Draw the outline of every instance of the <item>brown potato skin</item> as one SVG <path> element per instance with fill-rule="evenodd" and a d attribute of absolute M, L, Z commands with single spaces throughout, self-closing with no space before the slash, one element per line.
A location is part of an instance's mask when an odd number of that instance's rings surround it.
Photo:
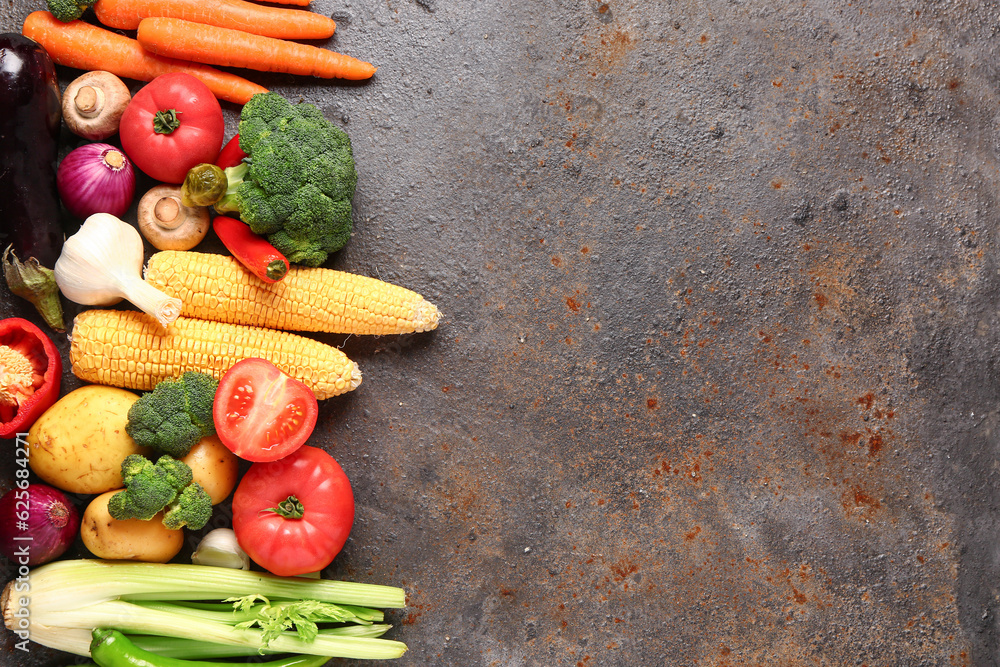
<path fill-rule="evenodd" d="M 85 510 L 81 523 L 81 537 L 85 547 L 97 558 L 112 560 L 127 560 L 166 563 L 179 553 L 184 543 L 184 530 L 169 530 L 162 523 L 162 511 L 148 521 L 133 519 L 123 521 L 115 519 L 108 513 L 108 500 L 119 490 L 112 490 L 94 498 Z"/>
<path fill-rule="evenodd" d="M 138 446 L 125 431 L 128 409 L 139 398 L 138 394 L 123 389 L 98 385 L 86 385 L 63 396 L 38 419 L 29 430 L 27 439 L 29 467 L 45 482 L 64 491 L 83 494 L 98 494 L 124 486 L 120 471 L 121 462 L 126 456 L 137 453 L 149 456 L 149 450 Z"/>
<path fill-rule="evenodd" d="M 191 467 L 194 481 L 200 484 L 211 497 L 213 506 L 223 502 L 232 492 L 237 482 L 239 459 L 213 434 L 202 439 L 180 460 Z"/>

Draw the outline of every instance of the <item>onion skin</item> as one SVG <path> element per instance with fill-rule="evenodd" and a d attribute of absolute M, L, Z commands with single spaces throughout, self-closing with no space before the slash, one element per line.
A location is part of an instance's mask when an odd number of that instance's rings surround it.
<path fill-rule="evenodd" d="M 85 219 L 95 213 L 108 213 L 117 217 L 123 216 L 130 207 L 135 191 L 135 173 L 131 162 L 122 150 L 106 143 L 91 143 L 79 147 L 70 152 L 59 165 L 57 176 L 57 185 L 61 199 L 67 210 L 76 218 Z"/>
<path fill-rule="evenodd" d="M 35 566 L 54 560 L 63 554 L 73 542 L 79 529 L 80 518 L 76 508 L 61 491 L 45 484 L 33 483 L 24 488 L 14 488 L 0 499 L 0 552 L 15 564 Z"/>

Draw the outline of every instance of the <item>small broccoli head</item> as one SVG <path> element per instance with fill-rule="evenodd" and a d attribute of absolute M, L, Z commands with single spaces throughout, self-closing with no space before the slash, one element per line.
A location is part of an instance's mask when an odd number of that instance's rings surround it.
<path fill-rule="evenodd" d="M 193 471 L 187 464 L 168 455 L 162 455 L 157 460 L 155 466 L 163 470 L 166 480 L 169 484 L 176 492 L 180 492 L 193 482 Z"/>
<path fill-rule="evenodd" d="M 81 18 L 85 11 L 93 5 L 96 0 L 47 0 L 47 7 L 50 13 L 58 20 L 64 22 L 69 22 Z"/>
<path fill-rule="evenodd" d="M 284 254 L 290 262 L 307 266 L 318 266 L 326 260 L 329 247 L 342 247 L 350 238 L 350 204 L 341 200 L 334 200 L 328 197 L 312 184 L 308 184 L 295 192 L 287 201 L 293 207 L 282 228 L 268 237 L 273 246 Z M 342 224 L 328 225 L 328 221 L 341 221 Z"/>
<path fill-rule="evenodd" d="M 212 418 L 212 407 L 218 382 L 206 374 L 195 372 L 186 372 L 179 378 L 161 381 L 152 391 L 144 395 L 129 408 L 126 432 L 140 446 L 149 447 L 178 458 L 182 457 L 202 438 L 215 433 L 214 422 Z"/>
<path fill-rule="evenodd" d="M 185 488 L 167 508 L 163 518 L 163 525 L 170 529 L 179 529 L 185 526 L 193 530 L 198 530 L 207 524 L 212 514 L 212 505 L 211 498 L 202 486 L 196 482 L 192 482 Z"/>
<path fill-rule="evenodd" d="M 241 112 L 239 127 L 239 143 L 242 151 L 249 154 L 260 140 L 268 135 L 277 124 L 284 118 L 294 114 L 293 104 L 278 93 L 263 93 L 251 97 L 244 106 Z"/>
<path fill-rule="evenodd" d="M 164 465 L 153 463 L 141 455 L 129 455 L 123 462 L 121 468 L 122 476 L 126 489 L 111 496 L 108 503 L 109 514 L 114 518 L 120 520 L 136 519 L 149 520 L 170 503 L 185 485 L 176 486 L 177 481 L 184 475 L 179 466 L 186 468 L 190 483 L 191 469 L 181 462 L 172 460 Z"/>
<path fill-rule="evenodd" d="M 289 158 L 304 152 L 288 134 L 279 132 L 272 135 L 265 141 L 260 142 L 249 164 L 249 169 L 243 181 L 250 181 L 270 196 L 290 196 L 301 187 L 305 178 L 306 162 L 311 156 L 306 156 L 301 160 Z"/>
<path fill-rule="evenodd" d="M 126 488 L 110 497 L 108 504 L 108 512 L 114 519 L 121 520 L 137 519 L 149 520 L 164 510 L 162 521 L 167 528 L 178 529 L 186 526 L 197 530 L 206 524 L 212 513 L 211 498 L 201 485 L 193 481 L 193 472 L 188 465 L 168 455 L 163 455 L 154 463 L 140 455 L 130 455 L 122 462 L 122 475 Z"/>
<path fill-rule="evenodd" d="M 325 262 L 329 254 L 343 247 L 350 238 L 352 226 L 351 201 L 356 188 L 357 176 L 350 140 L 345 131 L 325 119 L 320 109 L 308 103 L 293 104 L 276 92 L 256 95 L 243 107 L 239 128 L 241 149 L 248 154 L 249 168 L 238 185 L 232 204 L 255 233 L 262 234 L 293 263 L 316 266 Z"/>
<path fill-rule="evenodd" d="M 124 484 L 128 485 L 131 479 L 153 467 L 154 463 L 140 454 L 131 454 L 124 459 L 121 464 L 120 469 Z"/>

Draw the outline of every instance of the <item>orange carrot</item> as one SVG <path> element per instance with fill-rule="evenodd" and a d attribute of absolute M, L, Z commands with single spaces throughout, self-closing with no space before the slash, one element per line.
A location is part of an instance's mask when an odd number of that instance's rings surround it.
<path fill-rule="evenodd" d="M 137 32 L 137 39 L 143 48 L 160 55 L 213 65 L 331 78 L 358 80 L 370 78 L 377 69 L 370 63 L 314 46 L 171 18 L 153 17 L 141 20 Z"/>
<path fill-rule="evenodd" d="M 311 0 L 267 0 L 275 4 L 300 6 L 304 7 L 310 4 Z"/>
<path fill-rule="evenodd" d="M 56 19 L 48 11 L 36 11 L 26 17 L 22 30 L 23 35 L 37 42 L 45 49 L 56 64 L 83 70 L 105 70 L 121 77 L 148 82 L 160 74 L 179 71 L 189 73 L 203 81 L 218 98 L 244 105 L 254 94 L 267 92 L 267 89 L 238 76 L 203 65 L 155 55 L 144 50 L 137 41 L 79 20 L 64 23 Z"/>
<path fill-rule="evenodd" d="M 309 11 L 284 7 L 269 7 L 242 0 L 98 0 L 93 7 L 95 14 L 100 22 L 109 27 L 122 30 L 136 30 L 141 19 L 149 17 L 169 17 L 244 31 L 275 38 L 292 39 L 327 39 L 335 33 L 335 22 L 329 17 Z"/>

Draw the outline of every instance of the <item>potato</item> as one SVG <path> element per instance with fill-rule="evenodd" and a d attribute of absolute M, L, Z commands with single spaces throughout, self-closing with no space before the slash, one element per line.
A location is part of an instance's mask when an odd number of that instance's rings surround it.
<path fill-rule="evenodd" d="M 211 497 L 213 505 L 219 504 L 229 496 L 235 486 L 238 476 L 238 469 L 239 461 L 238 457 L 222 444 L 218 437 L 213 435 L 201 439 L 181 460 L 191 467 L 194 481 L 200 484 Z"/>
<path fill-rule="evenodd" d="M 125 431 L 128 410 L 140 396 L 124 389 L 95 385 L 88 385 L 72 391 L 58 400 L 30 428 L 27 439 L 30 468 L 46 483 L 71 493 L 96 494 L 123 487 L 120 469 L 121 463 L 126 456 L 136 453 L 148 455 L 149 450 L 138 446 Z"/>
<path fill-rule="evenodd" d="M 133 560 L 151 562 L 167 562 L 179 553 L 184 543 L 184 530 L 170 530 L 162 524 L 162 511 L 148 521 L 133 519 L 121 521 L 113 518 L 108 512 L 108 500 L 119 490 L 112 490 L 94 498 L 85 510 L 81 523 L 81 537 L 86 548 L 97 558 L 113 560 Z"/>

